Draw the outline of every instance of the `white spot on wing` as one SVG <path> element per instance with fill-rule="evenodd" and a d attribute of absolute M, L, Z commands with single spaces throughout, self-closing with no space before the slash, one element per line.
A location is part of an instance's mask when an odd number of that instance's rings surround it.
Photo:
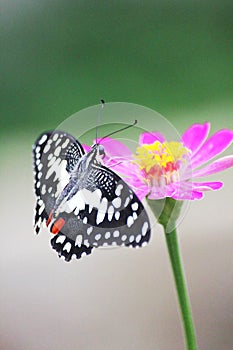
<path fill-rule="evenodd" d="M 114 217 L 115 215 L 115 219 L 118 220 L 119 220 L 120 216 L 120 212 L 118 211 L 116 211 Z"/>
<path fill-rule="evenodd" d="M 38 213 L 40 216 L 45 208 L 45 206 L 42 202 L 42 204 L 38 211 Z"/>
<path fill-rule="evenodd" d="M 119 238 L 120 232 L 117 230 L 113 232 L 113 237 L 117 238 L 118 236 Z"/>
<path fill-rule="evenodd" d="M 69 253 L 71 249 L 72 246 L 70 242 L 67 242 L 64 247 L 63 250 L 65 250 Z"/>
<path fill-rule="evenodd" d="M 131 205 L 132 209 L 132 210 L 136 211 L 138 208 L 138 204 L 139 203 L 135 202 Z"/>
<path fill-rule="evenodd" d="M 54 154 L 57 158 L 58 157 L 61 151 L 61 146 L 59 146 L 55 149 Z"/>
<path fill-rule="evenodd" d="M 64 235 L 60 235 L 56 240 L 56 243 L 60 243 L 63 244 L 66 238 Z"/>
<path fill-rule="evenodd" d="M 84 188 L 82 191 L 82 195 L 83 199 L 88 205 L 92 207 L 99 208 L 100 204 L 101 195 L 102 195 L 101 191 L 100 189 L 96 189 L 96 190 L 92 192 Z"/>
<path fill-rule="evenodd" d="M 35 150 L 36 153 L 39 153 L 41 148 L 40 146 L 37 146 Z"/>
<path fill-rule="evenodd" d="M 54 171 L 58 177 L 59 174 L 58 173 L 58 168 L 61 162 L 61 160 L 62 159 L 58 158 L 57 159 L 52 165 L 49 169 L 47 173 L 45 178 L 46 180 L 51 176 Z M 49 167 L 49 164 L 48 165 Z"/>
<path fill-rule="evenodd" d="M 44 195 L 45 195 L 46 191 L 46 186 L 44 183 L 41 189 L 41 194 Z"/>
<path fill-rule="evenodd" d="M 95 236 L 95 240 L 100 240 L 101 236 L 101 234 L 96 234 Z"/>
<path fill-rule="evenodd" d="M 41 145 L 45 142 L 48 136 L 44 134 L 39 141 L 38 144 Z"/>
<path fill-rule="evenodd" d="M 59 170 L 56 175 L 55 180 L 59 177 L 60 181 L 59 183 L 60 187 L 60 190 L 64 189 L 64 187 L 68 184 L 69 180 L 69 174 L 66 170 L 66 166 L 67 162 L 66 160 L 62 160 L 59 166 Z"/>
<path fill-rule="evenodd" d="M 65 148 L 68 146 L 69 140 L 68 138 L 62 145 L 62 146 L 60 147 Z"/>
<path fill-rule="evenodd" d="M 123 190 L 123 186 L 124 185 L 120 184 L 116 187 L 115 194 L 118 196 L 120 196 L 121 192 L 122 188 Z"/>
<path fill-rule="evenodd" d="M 114 208 L 111 204 L 108 209 L 108 220 L 111 221 L 114 213 Z"/>
<path fill-rule="evenodd" d="M 144 222 L 144 223 L 142 227 L 142 235 L 145 236 L 148 228 L 149 227 L 148 222 Z"/>
<path fill-rule="evenodd" d="M 58 134 L 57 132 L 55 135 L 54 133 L 53 140 L 54 141 L 56 141 L 57 140 L 59 135 Z"/>
<path fill-rule="evenodd" d="M 66 202 L 66 211 L 69 213 L 73 211 L 75 209 L 74 213 L 76 214 L 74 215 L 78 215 L 79 211 L 84 210 L 85 208 L 85 203 L 82 196 L 81 191 L 78 191 L 71 199 Z"/>
<path fill-rule="evenodd" d="M 57 157 L 53 156 L 52 157 L 48 163 L 48 167 L 52 166 L 56 160 L 56 158 Z"/>
<path fill-rule="evenodd" d="M 86 247 L 89 247 L 90 245 L 88 240 L 86 238 L 83 243 Z"/>
<path fill-rule="evenodd" d="M 104 197 L 101 202 L 99 207 L 96 219 L 96 223 L 97 225 L 103 221 L 107 210 L 107 207 L 108 203 L 107 198 Z"/>
<path fill-rule="evenodd" d="M 130 201 L 130 199 L 131 198 L 127 197 L 124 204 L 124 207 L 127 207 Z"/>
<path fill-rule="evenodd" d="M 119 208 L 121 204 L 121 199 L 122 198 L 118 197 L 116 198 L 112 201 L 112 205 L 113 204 L 115 208 Z"/>
<path fill-rule="evenodd" d="M 134 235 L 132 235 L 129 237 L 129 241 L 131 244 L 134 240 L 135 239 Z"/>
<path fill-rule="evenodd" d="M 125 241 L 127 239 L 127 235 L 123 235 L 121 238 L 122 241 Z"/>
<path fill-rule="evenodd" d="M 132 216 L 129 216 L 127 219 L 127 226 L 130 227 L 131 227 L 134 222 L 134 220 Z"/>
<path fill-rule="evenodd" d="M 105 239 L 109 239 L 111 235 L 111 233 L 109 231 L 105 233 Z"/>
<path fill-rule="evenodd" d="M 55 146 L 56 146 L 61 142 L 61 138 L 60 138 L 56 141 Z"/>
<path fill-rule="evenodd" d="M 81 246 L 83 239 L 82 235 L 77 235 L 75 242 L 75 246 L 81 247 Z"/>
<path fill-rule="evenodd" d="M 50 149 L 50 145 L 47 143 L 43 151 L 45 153 L 47 153 Z"/>
<path fill-rule="evenodd" d="M 87 233 L 88 235 L 93 231 L 93 227 L 89 227 L 87 230 Z"/>

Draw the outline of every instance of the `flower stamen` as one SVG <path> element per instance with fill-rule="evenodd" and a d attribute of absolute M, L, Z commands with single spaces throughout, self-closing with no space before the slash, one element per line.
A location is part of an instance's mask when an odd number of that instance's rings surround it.
<path fill-rule="evenodd" d="M 181 142 L 174 142 L 176 141 L 162 143 L 156 140 L 153 144 L 145 144 L 137 148 L 136 153 L 134 157 L 134 161 L 139 167 L 143 174 L 144 183 L 146 183 L 152 187 L 156 185 L 162 187 L 167 185 L 178 180 L 179 178 L 179 171 L 182 165 L 186 162 L 187 156 L 190 151 L 186 148 L 185 148 Z"/>

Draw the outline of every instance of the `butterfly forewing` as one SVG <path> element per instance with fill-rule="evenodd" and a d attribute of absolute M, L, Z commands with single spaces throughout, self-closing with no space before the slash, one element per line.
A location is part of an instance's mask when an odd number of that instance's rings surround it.
<path fill-rule="evenodd" d="M 66 145 L 64 153 L 58 152 L 56 143 L 57 137 L 46 134 L 51 139 L 49 153 L 45 152 L 47 143 L 40 145 L 40 159 L 43 166 L 42 176 L 38 176 L 39 167 L 35 166 L 36 174 L 36 182 L 35 187 L 38 198 L 37 205 L 36 222 L 44 219 L 48 220 L 49 215 L 53 210 L 61 192 L 65 192 L 65 196 L 56 207 L 56 211 L 49 221 L 49 228 L 52 233 L 56 234 L 51 241 L 52 247 L 62 256 L 68 261 L 73 257 L 79 258 L 84 255 L 90 254 L 93 247 L 121 245 L 125 246 L 140 247 L 146 244 L 150 238 L 150 225 L 148 216 L 142 204 L 130 187 L 114 172 L 100 163 L 94 153 L 94 149 L 85 155 L 81 144 L 70 135 L 61 132 L 57 132 L 52 135 L 59 135 L 62 143 Z M 41 215 L 38 211 L 38 201 L 43 202 L 45 208 Z M 78 162 L 83 165 L 84 171 L 77 170 L 76 166 Z M 36 148 L 41 139 L 38 140 L 33 153 L 36 158 Z M 67 196 L 65 188 L 70 189 Z M 75 172 L 75 182 L 73 176 Z"/>
<path fill-rule="evenodd" d="M 56 131 L 52 132 L 47 132 L 40 135 L 35 143 L 33 147 L 34 165 L 35 191 L 37 198 L 35 221 L 35 229 L 38 234 L 41 224 L 43 221 L 48 219 L 49 214 L 53 208 L 56 200 L 62 190 L 69 180 L 69 174 L 73 167 L 83 155 L 84 151 L 82 145 L 77 140 L 67 133 L 60 131 Z M 72 150 L 72 155 L 71 157 L 70 147 Z"/>

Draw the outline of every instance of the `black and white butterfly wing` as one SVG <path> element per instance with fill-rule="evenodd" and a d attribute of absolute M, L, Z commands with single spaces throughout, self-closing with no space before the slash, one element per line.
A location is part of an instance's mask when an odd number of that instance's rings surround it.
<path fill-rule="evenodd" d="M 53 131 L 49 132 L 46 132 L 40 135 L 33 146 L 34 168 L 34 174 L 35 192 L 37 197 L 35 219 L 35 230 L 38 234 L 42 223 L 48 219 L 50 213 L 54 206 L 56 200 L 62 190 L 68 182 L 70 173 L 79 160 L 85 153 L 81 144 L 72 136 L 62 131 Z"/>
<path fill-rule="evenodd" d="M 77 247 L 91 249 L 92 247 L 111 246 L 123 246 L 140 247 L 146 245 L 150 238 L 150 224 L 148 216 L 142 204 L 135 194 L 125 182 L 115 173 L 104 166 L 93 163 L 79 189 L 72 197 L 64 203 L 55 222 L 52 222 L 51 227 L 63 219 L 65 223 L 60 232 L 51 241 L 52 246 L 59 254 L 64 256 L 66 260 L 70 260 L 75 249 Z M 81 256 L 89 253 L 83 251 Z M 81 257 L 75 253 L 77 259 Z"/>
<path fill-rule="evenodd" d="M 73 257 L 79 258 L 92 252 L 93 247 L 121 245 L 125 246 L 140 247 L 146 244 L 150 238 L 150 225 L 148 216 L 141 202 L 127 184 L 115 173 L 98 162 L 92 150 L 86 156 L 82 146 L 73 136 L 61 131 L 55 131 L 42 134 L 35 143 L 33 151 L 34 156 L 35 188 L 37 199 L 35 222 L 35 232 L 39 232 L 42 222 L 46 222 L 50 231 L 55 234 L 51 241 L 52 248 L 68 262 Z M 55 216 L 51 215 L 57 199 L 67 184 L 71 184 L 72 178 L 71 174 L 79 161 L 84 165 L 88 165 L 83 176 L 77 177 L 76 191 L 62 202 Z"/>

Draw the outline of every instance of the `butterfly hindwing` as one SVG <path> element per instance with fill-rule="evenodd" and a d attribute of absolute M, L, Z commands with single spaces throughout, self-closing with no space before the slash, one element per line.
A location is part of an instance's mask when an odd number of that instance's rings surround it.
<path fill-rule="evenodd" d="M 58 233 L 55 237 L 51 239 L 51 245 L 54 250 L 58 253 L 59 257 L 63 256 L 64 257 L 66 261 L 70 261 L 74 256 L 78 259 L 86 255 L 90 255 L 93 248 L 94 247 L 88 247 L 84 245 L 78 246 L 75 245 L 73 241 L 64 235 L 60 233 Z"/>
<path fill-rule="evenodd" d="M 89 247 L 112 246 L 125 246 L 140 247 L 146 245 L 150 238 L 150 225 L 148 216 L 142 204 L 135 194 L 123 180 L 115 173 L 104 166 L 97 166 L 93 165 L 86 178 L 81 184 L 81 188 L 68 200 L 64 204 L 58 216 L 50 226 L 51 231 L 62 218 L 65 223 L 59 232 L 69 238 L 73 248 L 85 245 L 88 249 Z M 64 257 L 67 258 L 67 254 L 64 250 Z M 62 249 L 59 254 L 63 255 Z M 55 243 L 56 238 L 52 239 Z"/>

